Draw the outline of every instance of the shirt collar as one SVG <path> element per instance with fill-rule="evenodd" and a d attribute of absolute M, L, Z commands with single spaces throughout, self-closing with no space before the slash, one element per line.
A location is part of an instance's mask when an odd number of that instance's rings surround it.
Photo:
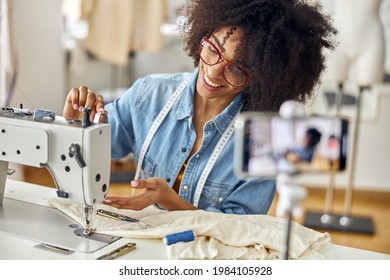
<path fill-rule="evenodd" d="M 213 119 L 215 125 L 219 133 L 222 135 L 238 112 L 241 108 L 243 103 L 242 93 L 240 93 L 240 94 L 236 96 L 234 100 L 225 108 L 223 112 L 222 112 Z"/>
<path fill-rule="evenodd" d="M 172 109 L 175 113 L 175 118 L 179 120 L 184 118 L 191 117 L 193 114 L 193 103 L 196 86 L 199 70 L 200 69 L 196 68 L 192 75 L 191 79 L 188 85 L 184 90 L 183 94 L 182 95 L 178 100 Z"/>

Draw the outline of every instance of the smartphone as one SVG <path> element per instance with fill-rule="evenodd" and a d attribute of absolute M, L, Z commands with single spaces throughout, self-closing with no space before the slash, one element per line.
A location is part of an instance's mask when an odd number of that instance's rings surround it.
<path fill-rule="evenodd" d="M 286 119 L 277 114 L 272 114 L 256 112 L 244 112 L 238 118 L 235 128 L 235 141 L 234 145 L 235 171 L 239 177 L 273 178 L 277 175 L 283 173 L 291 175 L 301 173 L 321 173 L 340 172 L 346 169 L 348 145 L 348 119 L 336 117 L 313 116 L 301 118 Z"/>

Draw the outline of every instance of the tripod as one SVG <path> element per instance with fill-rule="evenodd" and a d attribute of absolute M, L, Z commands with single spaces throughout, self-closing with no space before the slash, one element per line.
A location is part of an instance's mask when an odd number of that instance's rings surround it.
<path fill-rule="evenodd" d="M 286 229 L 285 244 L 284 259 L 287 260 L 289 259 L 289 254 L 290 240 L 292 221 L 293 215 L 300 215 L 301 213 L 300 203 L 307 195 L 306 189 L 295 184 L 292 180 L 292 176 L 285 174 L 279 174 L 277 178 L 277 190 L 279 197 L 276 210 L 276 216 L 282 217 L 287 215 Z"/>

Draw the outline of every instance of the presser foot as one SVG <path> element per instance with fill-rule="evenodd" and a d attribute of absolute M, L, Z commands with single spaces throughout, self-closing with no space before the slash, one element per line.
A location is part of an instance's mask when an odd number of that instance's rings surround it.
<path fill-rule="evenodd" d="M 86 237 L 86 238 L 91 236 L 95 233 L 96 229 L 95 228 L 91 229 L 83 228 L 78 228 L 74 231 L 75 235 L 76 235 L 80 237 Z"/>
<path fill-rule="evenodd" d="M 82 233 L 83 236 L 87 237 L 93 234 L 96 230 L 96 228 L 84 228 L 83 232 Z"/>

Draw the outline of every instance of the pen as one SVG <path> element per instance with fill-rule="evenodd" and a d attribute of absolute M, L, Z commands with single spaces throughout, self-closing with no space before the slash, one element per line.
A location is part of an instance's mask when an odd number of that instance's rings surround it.
<path fill-rule="evenodd" d="M 136 249 L 136 243 L 128 243 L 124 245 L 111 252 L 100 257 L 96 260 L 112 260 L 125 254 L 135 249 Z"/>

